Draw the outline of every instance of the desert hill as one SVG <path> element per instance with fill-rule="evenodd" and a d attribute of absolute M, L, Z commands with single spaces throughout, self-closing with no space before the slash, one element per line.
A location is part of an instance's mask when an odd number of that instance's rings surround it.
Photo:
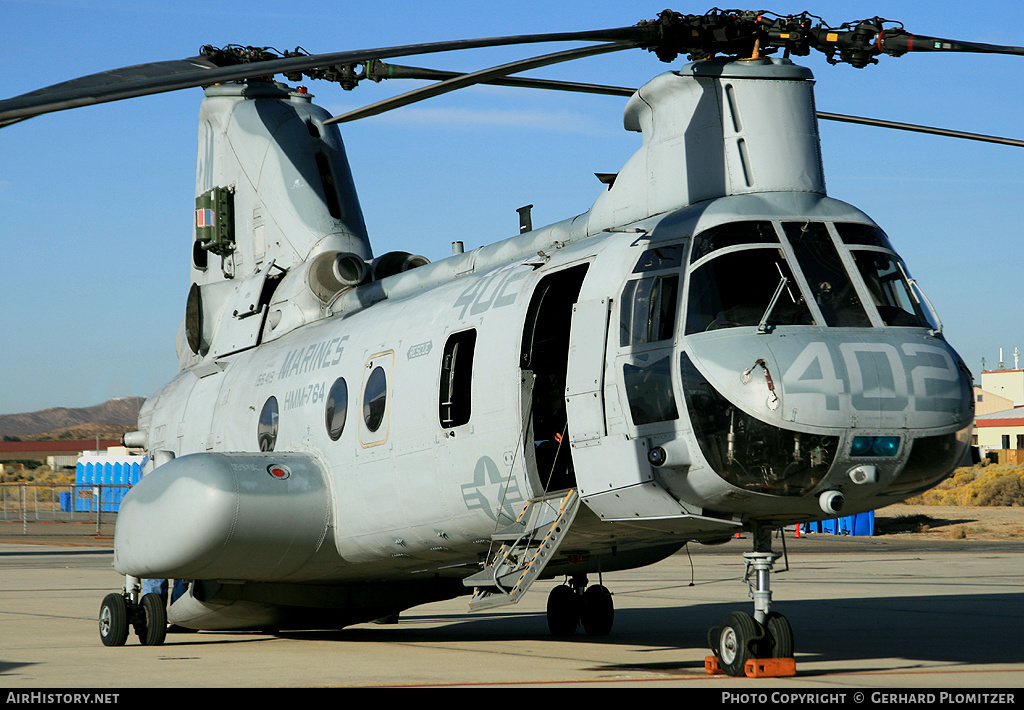
<path fill-rule="evenodd" d="M 109 400 L 101 404 L 83 408 L 51 408 L 30 413 L 0 415 L 0 436 L 16 437 L 22 439 L 62 438 L 84 439 L 117 436 L 136 427 L 140 408 L 145 400 L 141 397 L 129 397 Z"/>

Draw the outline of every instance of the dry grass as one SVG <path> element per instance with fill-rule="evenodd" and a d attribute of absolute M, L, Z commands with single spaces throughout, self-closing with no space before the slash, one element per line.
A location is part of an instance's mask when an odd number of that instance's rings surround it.
<path fill-rule="evenodd" d="M 979 465 L 957 469 L 952 476 L 930 490 L 905 502 L 912 505 L 987 506 L 1024 506 L 1024 466 L 1005 464 L 984 466 Z"/>

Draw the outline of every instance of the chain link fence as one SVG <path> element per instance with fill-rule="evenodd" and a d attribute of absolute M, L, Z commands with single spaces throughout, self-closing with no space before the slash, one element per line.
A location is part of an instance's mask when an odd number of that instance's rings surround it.
<path fill-rule="evenodd" d="M 0 484 L 0 523 L 0 534 L 29 536 L 34 535 L 111 536 L 121 499 L 132 486 L 125 484 L 51 484 L 22 482 Z"/>

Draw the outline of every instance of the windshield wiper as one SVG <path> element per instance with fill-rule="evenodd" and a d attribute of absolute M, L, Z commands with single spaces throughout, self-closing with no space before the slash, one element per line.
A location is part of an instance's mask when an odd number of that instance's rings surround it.
<path fill-rule="evenodd" d="M 771 329 L 768 325 L 768 319 L 771 318 L 771 311 L 775 309 L 775 305 L 778 301 L 779 296 L 781 296 L 786 284 L 791 282 L 783 273 L 778 281 L 778 286 L 775 287 L 775 292 L 772 296 L 765 311 L 765 315 L 761 317 L 761 321 L 758 325 L 758 333 L 770 333 Z M 792 292 L 789 298 L 793 298 Z"/>

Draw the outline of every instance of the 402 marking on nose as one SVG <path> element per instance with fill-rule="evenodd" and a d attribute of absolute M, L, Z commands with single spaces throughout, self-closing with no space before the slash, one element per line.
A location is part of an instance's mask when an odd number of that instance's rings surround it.
<path fill-rule="evenodd" d="M 922 343 L 902 343 L 898 349 L 895 344 L 880 342 L 848 342 L 833 344 L 818 341 L 810 343 L 800 352 L 782 376 L 787 398 L 813 398 L 812 406 L 819 406 L 827 410 L 840 410 L 840 398 L 847 397 L 852 408 L 861 411 L 939 411 L 962 399 L 960 370 L 946 348 Z"/>

